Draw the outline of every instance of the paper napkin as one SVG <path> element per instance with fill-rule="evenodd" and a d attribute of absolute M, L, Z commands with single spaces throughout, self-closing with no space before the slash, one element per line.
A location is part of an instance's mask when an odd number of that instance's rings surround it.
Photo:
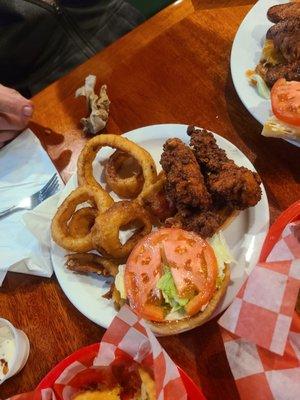
<path fill-rule="evenodd" d="M 294 222 L 287 225 L 283 231 L 280 238 L 273 248 L 265 262 L 260 262 L 254 269 L 231 305 L 219 320 L 219 324 L 223 327 L 222 332 L 226 354 L 242 400 L 253 400 L 257 399 L 272 400 L 295 400 L 300 398 L 300 315 L 294 311 L 300 286 L 300 243 L 297 236 L 300 226 L 300 222 Z"/>
<path fill-rule="evenodd" d="M 53 175 L 57 171 L 49 157 L 37 138 L 31 130 L 27 129 L 14 140 L 10 143 L 0 150 L 0 211 L 16 204 L 24 198 L 33 194 L 42 188 Z M 50 258 L 49 247 L 45 246 L 32 235 L 25 226 L 23 216 L 27 211 L 19 211 L 0 219 L 0 250 L 1 254 L 0 269 L 0 287 L 8 270 L 18 272 L 41 276 L 50 277 L 53 273 Z M 63 188 L 63 184 L 59 176 L 58 177 Z"/>

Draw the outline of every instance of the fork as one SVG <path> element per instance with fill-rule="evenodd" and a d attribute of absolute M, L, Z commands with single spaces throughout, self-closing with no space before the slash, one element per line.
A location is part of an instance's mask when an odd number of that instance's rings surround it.
<path fill-rule="evenodd" d="M 18 204 L 11 207 L 0 212 L 0 218 L 1 218 L 10 214 L 13 212 L 21 210 L 30 210 L 34 208 L 39 204 L 49 197 L 57 192 L 59 188 L 59 183 L 56 172 L 42 189 L 32 195 L 21 200 Z"/>

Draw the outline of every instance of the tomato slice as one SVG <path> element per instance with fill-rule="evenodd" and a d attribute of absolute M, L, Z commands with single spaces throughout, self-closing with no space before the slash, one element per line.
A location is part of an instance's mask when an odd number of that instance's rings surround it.
<path fill-rule="evenodd" d="M 200 311 L 201 307 L 207 303 L 213 295 L 216 287 L 217 269 L 217 261 L 213 250 L 209 244 L 199 236 L 194 233 L 175 228 L 164 228 L 150 234 L 141 240 L 133 250 L 128 259 L 125 270 L 125 286 L 130 305 L 142 317 L 155 321 L 163 321 L 165 317 L 165 310 L 161 293 L 157 286 L 158 281 L 163 273 L 163 263 L 167 264 L 171 271 L 179 297 L 190 299 L 185 308 L 188 315 L 193 315 Z"/>
<path fill-rule="evenodd" d="M 294 81 L 287 81 L 283 78 L 280 78 L 274 85 L 271 90 L 271 100 L 272 108 L 273 112 L 278 119 L 285 122 L 296 126 L 300 126 L 300 82 Z"/>

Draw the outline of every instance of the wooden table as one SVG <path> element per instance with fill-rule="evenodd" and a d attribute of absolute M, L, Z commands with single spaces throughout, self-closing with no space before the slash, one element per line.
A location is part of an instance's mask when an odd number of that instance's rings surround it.
<path fill-rule="evenodd" d="M 74 98 L 75 89 L 82 85 L 87 74 L 97 74 L 99 84 L 106 83 L 112 103 L 107 131 L 115 133 L 125 132 L 149 124 L 173 122 L 199 125 L 220 133 L 240 148 L 253 163 L 261 176 L 266 188 L 270 204 L 271 220 L 300 197 L 299 172 L 300 149 L 281 140 L 267 139 L 260 135 L 261 127 L 244 108 L 234 89 L 230 73 L 229 60 L 232 42 L 238 26 L 255 1 L 248 0 L 180 0 L 175 3 L 34 97 L 36 111 L 31 128 L 39 137 L 62 176 L 66 181 L 74 170 L 78 154 L 86 140 L 79 126 L 79 118 L 85 115 L 85 100 Z M 0 387 L 0 397 L 5 398 L 17 393 L 32 390 L 46 373 L 60 360 L 77 349 L 100 340 L 105 330 L 88 320 L 75 309 L 63 293 L 55 277 L 46 279 L 9 273 L 0 292 L 0 315 L 27 332 L 31 343 L 30 357 L 23 371 Z M 197 329 L 177 336 L 159 339 L 162 344 L 176 363 L 182 367 L 202 388 L 208 399 L 238 399 L 238 394 L 225 354 L 216 319 Z"/>

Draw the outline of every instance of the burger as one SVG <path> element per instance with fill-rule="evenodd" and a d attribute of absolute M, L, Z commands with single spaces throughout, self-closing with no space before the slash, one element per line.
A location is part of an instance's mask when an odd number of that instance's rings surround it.
<path fill-rule="evenodd" d="M 230 279 L 230 272 L 229 265 L 233 260 L 226 243 L 221 233 L 217 233 L 208 241 L 203 239 L 197 234 L 177 228 L 162 228 L 144 237 L 132 251 L 125 266 L 119 266 L 119 271 L 115 279 L 115 288 L 123 301 L 128 301 L 130 306 L 137 314 L 145 319 L 154 333 L 166 335 L 175 334 L 193 328 L 202 324 L 210 318 L 227 289 Z"/>
<path fill-rule="evenodd" d="M 81 383 L 80 391 L 76 394 L 73 400 L 156 400 L 156 388 L 151 371 L 148 371 L 133 360 L 116 359 L 110 366 L 95 369 L 95 374 L 86 379 L 89 381 L 84 384 Z"/>

